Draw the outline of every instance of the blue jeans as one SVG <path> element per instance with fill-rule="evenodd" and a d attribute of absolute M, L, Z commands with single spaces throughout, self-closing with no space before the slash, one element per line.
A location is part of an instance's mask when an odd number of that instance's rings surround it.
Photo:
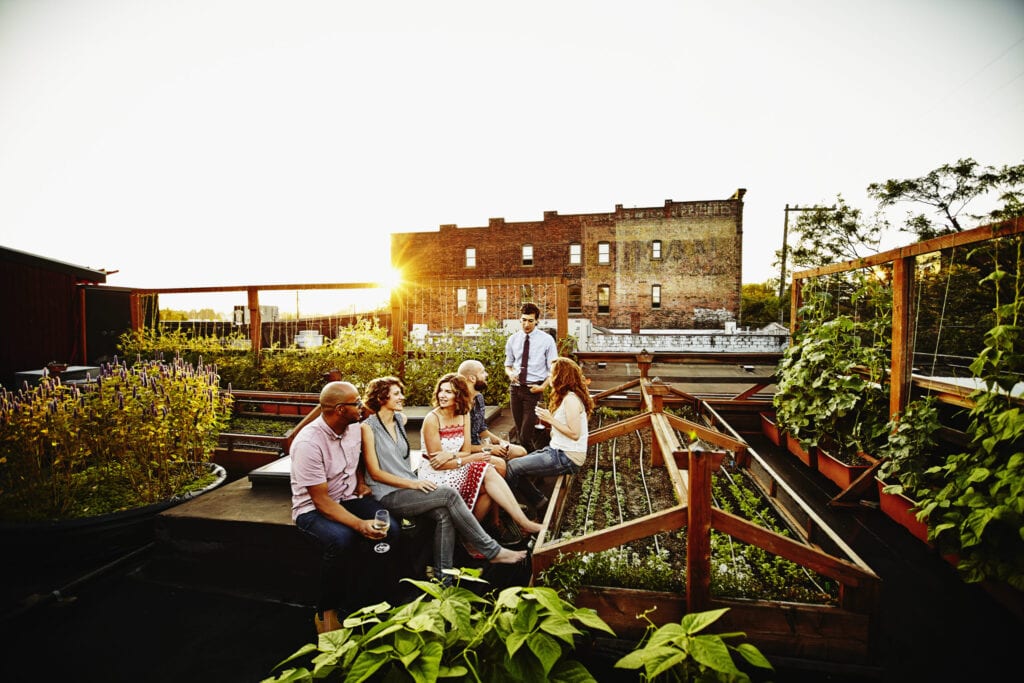
<path fill-rule="evenodd" d="M 446 582 L 450 581 L 450 577 L 445 577 L 441 570 L 452 568 L 456 533 L 472 545 L 488 559 L 495 557 L 501 548 L 497 541 L 487 534 L 467 507 L 465 502 L 454 488 L 447 486 L 441 486 L 430 492 L 413 489 L 400 489 L 383 496 L 380 502 L 395 514 L 407 517 L 427 515 L 436 522 L 433 544 L 433 553 L 436 576 Z"/>
<path fill-rule="evenodd" d="M 505 478 L 507 483 L 512 490 L 521 494 L 527 503 L 536 506 L 544 499 L 543 495 L 527 477 L 551 476 L 563 474 L 575 474 L 579 468 L 562 450 L 548 446 L 521 457 L 508 460 Z"/>
<path fill-rule="evenodd" d="M 396 599 L 401 586 L 399 582 L 403 568 L 398 566 L 401 555 L 397 550 L 401 531 L 400 519 L 391 518 L 387 538 L 379 541 L 368 539 L 349 527 L 326 517 L 315 509 L 298 516 L 294 523 L 301 531 L 314 539 L 322 550 L 320 593 L 317 606 L 319 611 L 337 609 L 343 617 L 363 606 Z M 364 519 L 372 519 L 376 511 L 385 507 L 371 497 L 339 501 L 352 514 Z"/>

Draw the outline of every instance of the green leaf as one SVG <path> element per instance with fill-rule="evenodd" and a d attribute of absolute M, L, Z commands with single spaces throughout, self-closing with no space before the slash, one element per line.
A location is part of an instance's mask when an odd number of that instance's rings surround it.
<path fill-rule="evenodd" d="M 733 648 L 740 654 L 744 660 L 752 665 L 761 668 L 774 669 L 769 661 L 760 651 L 757 647 L 749 643 L 741 643 Z"/>
<path fill-rule="evenodd" d="M 408 661 L 402 660 L 405 667 L 417 681 L 429 682 L 437 680 L 443 655 L 443 648 L 440 642 L 435 641 L 425 644 L 419 656 Z"/>
<path fill-rule="evenodd" d="M 681 651 L 677 648 L 668 646 L 655 646 L 647 645 L 647 646 L 629 653 L 618 660 L 615 665 L 616 668 L 635 669 L 646 667 L 647 663 L 653 661 L 662 661 L 667 658 L 676 656 Z"/>
<path fill-rule="evenodd" d="M 677 647 L 683 647 L 687 639 L 688 635 L 683 625 L 679 623 L 670 622 L 656 629 L 651 635 L 647 644 L 649 646 L 656 646 L 669 645 Z"/>
<path fill-rule="evenodd" d="M 542 633 L 537 632 L 533 634 L 526 640 L 530 651 L 535 655 L 542 665 L 545 675 L 549 672 L 554 664 L 561 656 L 562 652 L 561 648 L 553 638 Z"/>
<path fill-rule="evenodd" d="M 599 630 L 606 632 L 614 636 L 615 632 L 599 615 L 593 608 L 577 608 L 572 616 L 579 621 L 587 628 Z"/>
<path fill-rule="evenodd" d="M 690 653 L 695 660 L 707 667 L 719 672 L 735 674 L 740 673 L 732 659 L 727 646 L 720 637 L 713 635 L 700 635 L 693 638 L 690 645 Z"/>
<path fill-rule="evenodd" d="M 580 635 L 580 631 L 574 627 L 570 621 L 560 616 L 549 616 L 540 621 L 540 629 L 552 635 L 561 639 L 571 645 L 573 644 L 575 635 Z"/>
<path fill-rule="evenodd" d="M 356 659 L 348 673 L 345 679 L 346 683 L 360 683 L 371 676 L 391 658 L 388 655 L 367 650 L 362 652 Z"/>
<path fill-rule="evenodd" d="M 512 657 L 526 641 L 530 634 L 530 632 L 523 632 L 513 631 L 504 639 L 506 650 L 509 656 Z"/>
<path fill-rule="evenodd" d="M 317 646 L 311 643 L 304 645 L 291 655 L 274 666 L 274 670 L 278 669 L 285 664 L 303 656 L 311 652 L 317 651 Z"/>
<path fill-rule="evenodd" d="M 708 626 L 716 621 L 729 610 L 727 608 L 687 614 L 681 619 L 681 624 L 685 632 L 692 635 L 701 631 Z"/>
<path fill-rule="evenodd" d="M 299 681 L 306 682 L 312 680 L 312 675 L 306 668 L 294 668 L 283 671 L 277 678 L 269 678 L 263 679 L 262 683 L 276 682 L 281 683 L 290 683 Z"/>
<path fill-rule="evenodd" d="M 596 679 L 593 676 L 579 661 L 573 660 L 560 660 L 552 669 L 549 675 L 549 680 L 553 683 L 596 683 Z"/>

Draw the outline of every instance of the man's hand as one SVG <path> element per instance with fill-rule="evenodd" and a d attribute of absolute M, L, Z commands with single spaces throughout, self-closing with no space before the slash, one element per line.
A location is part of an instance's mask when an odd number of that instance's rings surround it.
<path fill-rule="evenodd" d="M 360 519 L 356 527 L 356 530 L 365 537 L 372 540 L 379 540 L 387 537 L 387 529 L 379 530 L 373 528 L 373 521 L 371 520 Z"/>

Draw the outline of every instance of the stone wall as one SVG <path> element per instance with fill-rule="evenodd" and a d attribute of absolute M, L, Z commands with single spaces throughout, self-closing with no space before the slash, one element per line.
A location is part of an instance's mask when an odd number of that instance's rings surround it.
<path fill-rule="evenodd" d="M 789 344 L 789 334 L 738 331 L 732 334 L 711 332 L 707 333 L 695 332 L 664 334 L 594 334 L 589 337 L 585 351 L 596 352 L 637 352 L 644 350 L 651 352 L 722 352 L 745 353 L 781 353 Z"/>

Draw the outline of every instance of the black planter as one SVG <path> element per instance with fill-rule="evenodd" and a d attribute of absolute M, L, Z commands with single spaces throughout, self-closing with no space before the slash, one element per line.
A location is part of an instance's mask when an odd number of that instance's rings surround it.
<path fill-rule="evenodd" d="M 0 576 L 8 599 L 25 593 L 26 589 L 54 581 L 55 577 L 72 575 L 84 568 L 99 566 L 145 546 L 154 540 L 154 524 L 156 516 L 163 511 L 220 486 L 228 476 L 223 467 L 210 462 L 209 466 L 218 478 L 204 489 L 158 503 L 113 513 L 84 518 L 56 521 L 13 523 L 0 523 L 0 545 L 4 550 L 4 559 L 0 564 Z"/>

